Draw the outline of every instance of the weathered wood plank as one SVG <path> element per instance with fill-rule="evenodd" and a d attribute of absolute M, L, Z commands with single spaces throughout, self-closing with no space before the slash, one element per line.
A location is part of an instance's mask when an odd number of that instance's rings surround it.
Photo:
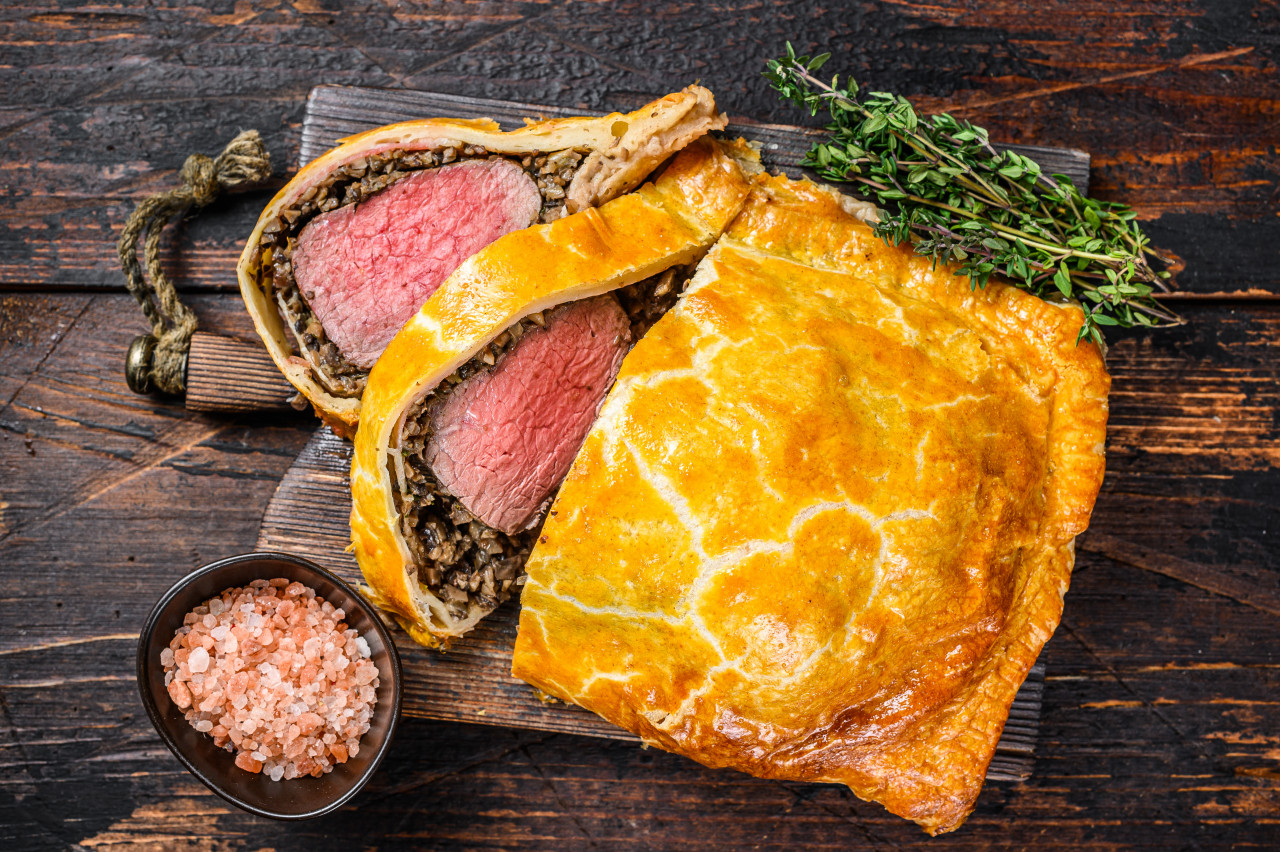
<path fill-rule="evenodd" d="M 8 770 L 0 796 L 17 792 L 24 801 L 0 807 L 2 830 L 32 849 L 204 836 L 231 844 L 251 832 L 255 847 L 341 849 L 356 835 L 419 847 L 546 848 L 549 844 L 660 849 L 723 848 L 826 849 L 922 843 L 917 829 L 831 786 L 774 783 L 705 769 L 681 758 L 620 743 L 462 725 L 410 722 L 403 727 L 387 764 L 355 804 L 334 817 L 296 827 L 255 820 L 216 800 L 167 757 L 134 704 L 130 682 L 64 680 L 52 699 L 39 697 L 39 685 L 5 689 L 6 703 L 23 756 L 24 778 Z M 1230 841 L 1263 845 L 1274 833 L 1273 781 L 1241 770 L 1267 767 L 1266 750 L 1276 748 L 1275 732 L 1239 735 L 1238 719 L 1245 711 L 1256 719 L 1246 729 L 1278 721 L 1272 701 L 1226 707 L 1174 700 L 1146 707 L 1112 706 L 1108 677 L 1072 676 L 1072 681 L 1050 681 L 1049 716 L 1084 720 L 1043 761 L 1044 770 L 1021 786 L 988 785 L 969 824 L 960 833 L 929 842 L 929 847 L 974 848 L 996 840 L 1012 846 L 1184 846 L 1189 836 L 1212 848 Z M 102 809 L 84 809 L 75 820 L 58 820 L 39 804 L 53 800 L 96 801 Z M 1157 695 L 1159 676 L 1126 680 L 1136 691 Z M 71 671 L 84 661 L 68 656 L 46 659 L 47 666 Z M 1085 700 L 1055 705 L 1054 689 L 1081 693 Z M 86 706 L 102 713 L 94 727 L 83 725 Z M 1197 721 L 1208 712 L 1222 720 L 1216 726 Z M 1176 733 L 1153 714 L 1152 707 L 1182 732 Z M 1221 693 L 1238 685 L 1206 684 Z"/>
<path fill-rule="evenodd" d="M 904 92 L 928 109 L 952 109 L 989 127 L 995 139 L 1089 149 L 1094 155 L 1098 194 L 1135 202 L 1157 241 L 1191 263 L 1179 286 L 1200 293 L 1280 292 L 1280 277 L 1272 250 L 1280 224 L 1270 213 L 1279 176 L 1274 15 L 1252 15 L 1246 4 L 1163 2 L 1138 13 L 1104 3 L 1068 4 L 1028 12 L 1020 2 L 1005 2 L 994 13 L 1004 29 L 991 30 L 985 14 L 945 6 L 811 7 L 797 0 L 769 0 L 734 11 L 622 2 L 602 16 L 553 5 L 494 2 L 482 13 L 464 3 L 389 8 L 371 4 L 340 10 L 317 3 L 256 9 L 201 5 L 159 12 L 130 1 L 107 12 L 14 11 L 0 17 L 0 41 L 14 59 L 0 68 L 0 90 L 13 94 L 0 105 L 0 157 L 7 179 L 0 184 L 0 281 L 12 286 L 119 287 L 119 276 L 108 247 L 137 200 L 171 184 L 186 152 L 215 150 L 238 125 L 263 129 L 281 175 L 296 160 L 303 98 L 317 82 L 417 88 L 600 110 L 627 107 L 697 79 L 712 87 L 729 114 L 786 124 L 803 118 L 771 94 L 757 72 L 783 36 L 765 36 L 781 21 L 797 48 L 833 50 L 836 64 L 870 86 Z M 173 272 L 186 287 L 230 289 L 237 248 L 269 194 L 215 204 L 165 255 Z"/>
<path fill-rule="evenodd" d="M 0 387 L 11 388 L 0 411 L 0 540 L 6 591 L 0 594 L 0 621 L 17 627 L 0 632 L 0 651 L 134 630 L 165 587 L 197 564 L 251 546 L 265 502 L 313 427 L 308 417 L 295 414 L 270 419 L 201 417 L 165 400 L 135 395 L 125 387 L 122 369 L 125 347 L 145 326 L 131 298 L 124 294 L 6 296 L 0 325 Z M 231 298 L 194 299 L 196 313 L 208 327 L 236 333 L 248 331 L 243 307 Z M 24 332 L 34 322 L 38 331 Z"/>
<path fill-rule="evenodd" d="M 259 340 L 245 340 L 197 331 L 192 337 L 187 362 L 187 380 L 184 400 L 186 407 L 194 411 L 221 412 L 282 411 L 289 408 L 289 401 L 297 393 L 279 371 Z"/>

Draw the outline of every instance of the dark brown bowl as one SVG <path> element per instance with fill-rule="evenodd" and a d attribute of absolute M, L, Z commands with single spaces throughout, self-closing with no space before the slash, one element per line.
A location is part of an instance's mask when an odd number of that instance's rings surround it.
<path fill-rule="evenodd" d="M 170 750 L 198 778 L 215 793 L 243 810 L 282 821 L 314 818 L 342 806 L 362 788 L 388 751 L 401 710 L 401 671 L 399 658 L 389 633 L 374 609 L 349 586 L 331 573 L 302 558 L 282 553 L 250 553 L 227 558 L 197 569 L 174 585 L 154 607 L 140 635 L 137 660 L 137 675 L 141 695 L 151 721 Z M 211 737 L 195 730 L 168 696 L 160 657 L 189 611 L 230 587 L 242 587 L 254 580 L 279 577 L 297 580 L 345 612 L 346 622 L 366 639 L 379 673 L 377 699 L 369 731 L 361 738 L 359 754 L 319 778 L 307 777 L 273 782 L 265 774 L 245 772 L 234 765 L 234 753 L 215 746 Z"/>

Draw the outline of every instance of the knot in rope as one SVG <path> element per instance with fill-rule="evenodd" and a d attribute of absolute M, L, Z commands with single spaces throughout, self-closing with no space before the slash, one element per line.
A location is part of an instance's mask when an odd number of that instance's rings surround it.
<path fill-rule="evenodd" d="M 118 252 L 126 283 L 152 326 L 152 334 L 137 337 L 131 345 L 126 363 L 126 376 L 131 389 L 141 394 L 156 389 L 169 394 L 182 394 L 185 389 L 186 357 L 196 325 L 195 315 L 181 302 L 172 283 L 165 276 L 159 260 L 160 235 L 166 221 L 179 212 L 208 205 L 226 190 L 252 186 L 270 177 L 270 157 L 257 130 L 241 131 L 215 159 L 199 153 L 188 156 L 180 171 L 182 186 L 144 199 L 129 217 L 119 239 Z M 137 255 L 137 245 L 145 232 L 145 279 Z"/>
<path fill-rule="evenodd" d="M 205 206 L 215 200 L 222 187 L 213 159 L 201 153 L 194 153 L 187 158 L 180 171 L 180 177 L 193 205 L 197 207 Z"/>

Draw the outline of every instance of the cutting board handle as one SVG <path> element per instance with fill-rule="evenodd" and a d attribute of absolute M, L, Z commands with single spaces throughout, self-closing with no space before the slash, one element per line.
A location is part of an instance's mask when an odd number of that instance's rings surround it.
<path fill-rule="evenodd" d="M 188 356 L 186 379 L 186 406 L 195 411 L 241 413 L 291 410 L 289 400 L 297 392 L 283 377 L 270 357 L 258 341 L 251 342 L 231 337 L 197 331 L 192 337 Z"/>

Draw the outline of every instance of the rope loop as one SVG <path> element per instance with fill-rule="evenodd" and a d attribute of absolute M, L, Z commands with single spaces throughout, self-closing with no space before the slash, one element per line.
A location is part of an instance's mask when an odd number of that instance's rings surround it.
<path fill-rule="evenodd" d="M 185 392 L 187 351 L 197 324 L 194 314 L 180 301 L 176 289 L 163 272 L 159 257 L 161 231 L 171 217 L 186 210 L 203 208 L 214 201 L 223 191 L 250 187 L 266 180 L 271 172 L 270 157 L 257 130 L 241 131 L 215 159 L 196 152 L 187 158 L 180 171 L 182 186 L 150 197 L 141 202 L 128 219 L 119 239 L 118 252 L 126 283 L 152 327 L 152 334 L 139 336 L 132 342 L 126 362 L 126 375 L 131 389 L 141 394 L 156 389 L 175 396 Z M 145 279 L 138 259 L 137 244 L 144 236 Z"/>

